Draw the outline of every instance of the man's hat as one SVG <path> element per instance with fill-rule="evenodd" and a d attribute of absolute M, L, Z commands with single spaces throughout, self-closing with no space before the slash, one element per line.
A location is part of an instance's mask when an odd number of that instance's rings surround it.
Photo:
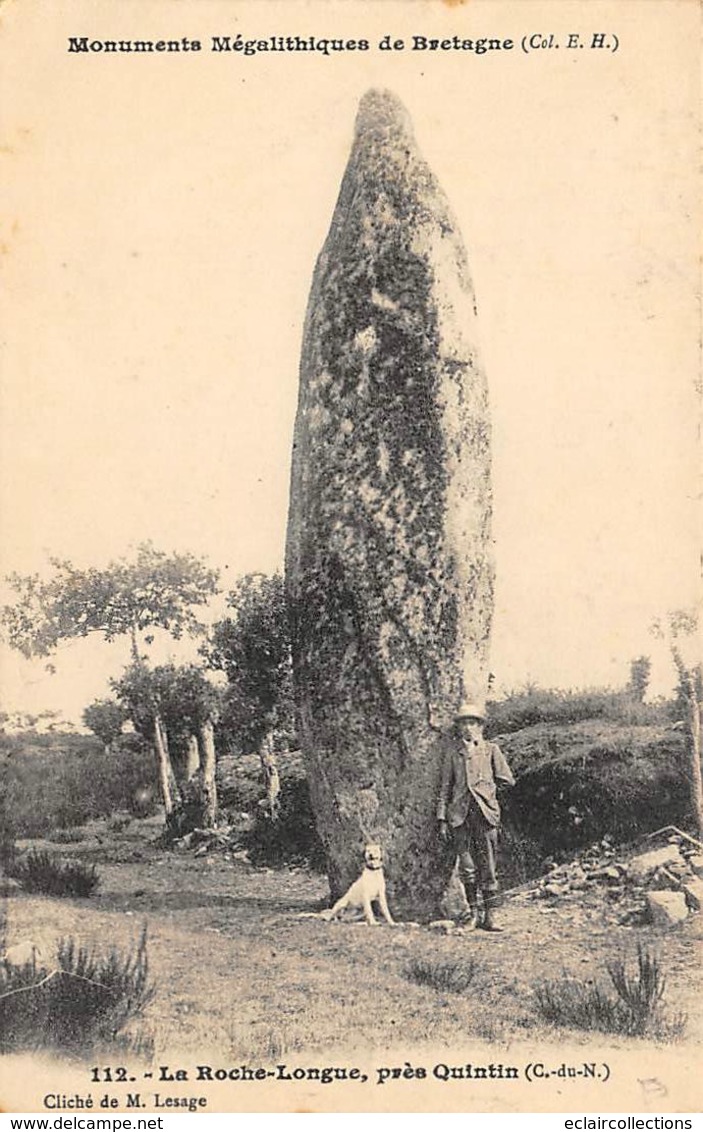
<path fill-rule="evenodd" d="M 454 717 L 457 721 L 464 718 L 472 718 L 484 722 L 486 718 L 485 712 L 478 704 L 469 702 L 463 702 L 459 708 Z"/>

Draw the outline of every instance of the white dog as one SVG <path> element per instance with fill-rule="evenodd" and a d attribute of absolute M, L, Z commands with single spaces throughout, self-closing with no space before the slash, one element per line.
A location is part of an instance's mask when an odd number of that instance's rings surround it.
<path fill-rule="evenodd" d="M 346 908 L 361 908 L 368 925 L 374 925 L 378 922 L 374 915 L 372 903 L 376 902 L 385 921 L 391 925 L 395 923 L 388 908 L 381 847 L 376 844 L 366 845 L 364 852 L 365 867 L 359 877 L 333 907 L 318 914 L 320 918 L 329 921 L 335 918 Z"/>

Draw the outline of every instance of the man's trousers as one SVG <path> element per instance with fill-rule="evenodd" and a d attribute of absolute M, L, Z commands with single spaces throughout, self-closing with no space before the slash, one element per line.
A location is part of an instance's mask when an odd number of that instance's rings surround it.
<path fill-rule="evenodd" d="M 471 798 L 470 808 L 465 821 L 461 826 L 451 828 L 453 844 L 457 854 L 459 878 L 464 886 L 469 903 L 475 907 L 477 891 L 481 889 L 486 907 L 492 906 L 496 902 L 498 890 L 496 871 L 497 829 L 487 822 L 477 803 Z"/>

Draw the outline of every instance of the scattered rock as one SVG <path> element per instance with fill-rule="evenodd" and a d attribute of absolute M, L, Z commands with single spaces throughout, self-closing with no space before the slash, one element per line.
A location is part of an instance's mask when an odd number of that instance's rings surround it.
<path fill-rule="evenodd" d="M 606 890 L 605 897 L 612 902 L 622 899 L 625 891 L 620 887 L 611 887 Z"/>
<path fill-rule="evenodd" d="M 690 869 L 695 875 L 696 877 L 703 878 L 703 854 L 694 854 L 688 857 L 688 865 Z"/>
<path fill-rule="evenodd" d="M 696 876 L 683 883 L 683 893 L 687 904 L 693 911 L 700 911 L 703 906 L 703 879 Z"/>
<path fill-rule="evenodd" d="M 210 851 L 220 851 L 231 850 L 233 830 L 229 825 L 212 829 L 197 828 L 180 837 L 170 840 L 169 845 L 174 848 L 188 850 L 195 849 L 195 856 L 201 856 Z"/>
<path fill-rule="evenodd" d="M 659 867 L 648 879 L 646 885 L 649 889 L 656 890 L 668 889 L 675 891 L 680 891 L 681 885 L 681 876 L 685 876 L 689 875 L 685 869 L 681 875 L 676 875 L 667 867 Z"/>
<path fill-rule="evenodd" d="M 631 908 L 620 917 L 618 921 L 623 926 L 631 927 L 644 925 L 647 921 L 649 913 L 646 905 L 643 904 L 635 908 Z"/>
<path fill-rule="evenodd" d="M 448 934 L 456 928 L 453 920 L 437 920 L 429 923 L 428 925 L 428 929 L 442 934 Z"/>
<path fill-rule="evenodd" d="M 539 893 L 544 897 L 551 896 L 558 897 L 566 894 L 567 890 L 565 886 L 555 883 L 549 882 L 542 885 Z"/>
<path fill-rule="evenodd" d="M 676 864 L 684 864 L 677 844 L 670 844 L 662 848 L 652 850 L 633 858 L 630 862 L 628 868 L 628 876 L 634 883 L 644 883 L 659 868 L 663 866 L 670 866 Z"/>
<path fill-rule="evenodd" d="M 684 893 L 657 890 L 646 893 L 646 900 L 651 919 L 656 926 L 667 927 L 672 927 L 682 922 L 687 918 L 688 910 Z"/>
<path fill-rule="evenodd" d="M 680 862 L 675 861 L 666 867 L 670 874 L 677 878 L 683 878 L 690 874 L 690 870 L 686 861 L 682 859 Z"/>
<path fill-rule="evenodd" d="M 598 880 L 602 880 L 608 883 L 619 883 L 621 879 L 621 871 L 615 866 L 613 865 L 602 868 L 596 870 L 591 873 L 591 877 Z"/>

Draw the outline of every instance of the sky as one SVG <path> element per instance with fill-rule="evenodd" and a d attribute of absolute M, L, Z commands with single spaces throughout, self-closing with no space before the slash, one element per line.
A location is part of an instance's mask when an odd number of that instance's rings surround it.
<path fill-rule="evenodd" d="M 644 2 L 619 7 L 617 28 L 600 28 L 601 6 L 539 3 L 448 6 L 243 3 L 91 5 L 77 30 L 66 5 L 42 9 L 32 1 L 7 11 L 2 132 L 8 207 L 1 237 L 3 289 L 0 415 L 0 574 L 47 571 L 50 554 L 98 566 L 150 538 L 159 549 L 197 552 L 221 570 L 224 588 L 241 573 L 282 567 L 301 332 L 313 268 L 329 224 L 350 147 L 357 102 L 369 86 L 388 86 L 406 103 L 420 148 L 449 197 L 467 247 L 476 292 L 493 424 L 494 533 L 497 576 L 492 662 L 499 691 L 532 682 L 563 688 L 625 683 L 630 659 L 645 652 L 654 658 L 653 690 L 667 693 L 674 679 L 665 651 L 648 632 L 653 619 L 699 597 L 700 512 L 699 210 L 695 179 L 698 110 L 695 11 L 666 23 Z M 617 31 L 619 51 L 507 51 L 497 57 L 368 51 L 333 58 L 202 53 L 148 57 L 68 54 L 67 35 L 146 36 L 241 34 L 367 35 L 373 44 L 386 32 L 513 36 L 551 29 L 563 44 L 567 32 Z M 1 706 L 16 711 L 58 710 L 73 721 L 127 661 L 127 648 L 90 641 L 63 647 L 53 672 L 0 650 Z"/>

